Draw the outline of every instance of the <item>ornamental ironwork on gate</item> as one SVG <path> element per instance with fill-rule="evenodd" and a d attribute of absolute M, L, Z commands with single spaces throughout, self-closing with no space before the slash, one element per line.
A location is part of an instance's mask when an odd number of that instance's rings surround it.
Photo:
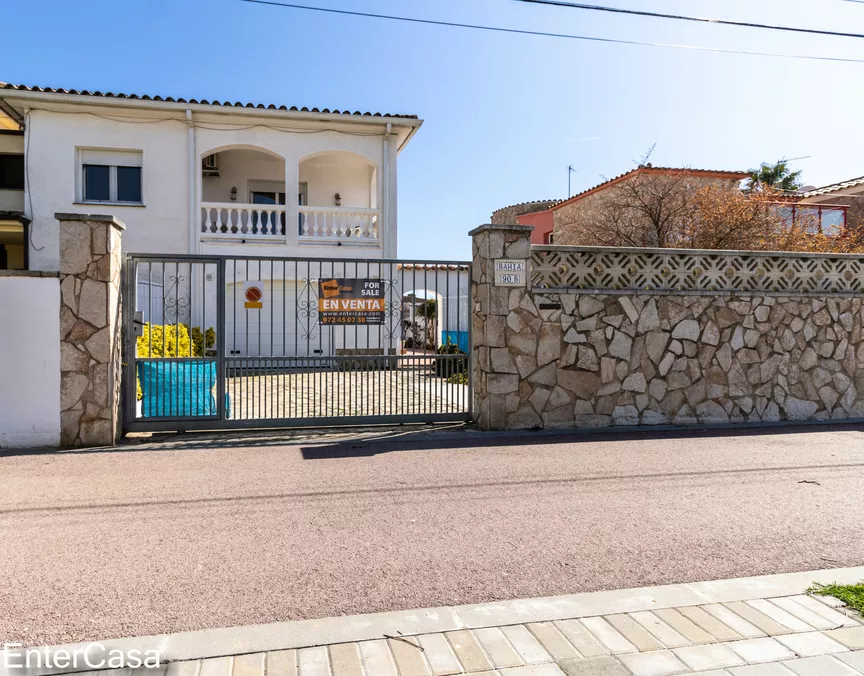
<path fill-rule="evenodd" d="M 469 420 L 471 416 L 470 351 L 470 265 L 464 262 L 361 259 L 275 258 L 156 255 L 129 255 L 124 269 L 125 319 L 124 419 L 126 431 L 193 430 Z"/>

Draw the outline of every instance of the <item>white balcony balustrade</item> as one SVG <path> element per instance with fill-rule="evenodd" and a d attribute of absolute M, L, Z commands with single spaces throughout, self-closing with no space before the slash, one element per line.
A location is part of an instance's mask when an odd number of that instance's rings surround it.
<path fill-rule="evenodd" d="M 366 208 L 337 207 L 300 206 L 300 242 L 305 243 L 320 243 L 339 242 L 347 244 L 379 243 L 378 222 L 379 210 Z"/>
<path fill-rule="evenodd" d="M 218 203 L 206 203 L 201 203 L 201 226 L 202 238 L 222 240 L 241 240 L 285 241 L 285 219 L 286 207 L 282 205 L 242 204 L 236 202 Z"/>
<path fill-rule="evenodd" d="M 286 207 L 282 205 L 243 204 L 234 202 L 220 203 L 202 202 L 201 207 L 201 239 L 213 241 L 244 241 L 286 242 Z M 379 213 L 378 209 L 333 207 L 299 206 L 299 242 L 305 244 L 341 243 L 345 245 L 377 244 L 379 240 L 378 223 Z"/>

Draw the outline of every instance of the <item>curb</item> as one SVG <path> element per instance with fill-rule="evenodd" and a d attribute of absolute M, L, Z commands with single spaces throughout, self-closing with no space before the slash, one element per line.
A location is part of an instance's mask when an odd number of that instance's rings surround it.
<path fill-rule="evenodd" d="M 108 651 L 159 651 L 163 662 L 194 660 L 379 639 L 387 635 L 405 636 L 622 613 L 686 606 L 770 598 L 803 593 L 814 582 L 858 583 L 864 578 L 864 566 L 616 590 L 456 606 L 420 609 L 193 631 L 171 634 L 97 641 Z M 0 659 L 0 676 L 44 676 L 87 671 L 86 667 L 75 670 L 63 669 L 23 669 L 7 667 Z M 73 653 L 92 642 L 38 648 L 44 655 L 62 649 Z"/>

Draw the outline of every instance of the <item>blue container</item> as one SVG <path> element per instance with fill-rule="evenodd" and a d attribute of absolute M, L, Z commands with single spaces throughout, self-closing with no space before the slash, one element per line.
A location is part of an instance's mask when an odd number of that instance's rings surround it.
<path fill-rule="evenodd" d="M 442 331 L 441 341 L 442 339 L 442 345 L 447 345 L 449 340 L 450 344 L 456 344 L 461 351 L 467 354 L 469 351 L 469 335 L 467 331 Z"/>
<path fill-rule="evenodd" d="M 218 412 L 213 391 L 216 383 L 217 373 L 216 362 L 199 359 L 191 359 L 187 361 L 170 361 L 158 359 L 145 359 L 137 361 L 137 372 L 143 395 L 142 406 L 142 417 L 176 417 L 217 416 Z M 226 418 L 228 413 L 226 396 Z"/>

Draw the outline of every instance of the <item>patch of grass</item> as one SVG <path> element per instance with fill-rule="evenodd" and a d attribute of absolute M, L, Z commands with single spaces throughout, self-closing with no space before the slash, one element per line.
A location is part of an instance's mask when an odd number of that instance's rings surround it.
<path fill-rule="evenodd" d="M 808 593 L 825 596 L 833 596 L 841 600 L 848 606 L 856 610 L 860 613 L 864 614 L 864 582 L 852 585 L 828 584 L 824 585 L 816 583 L 807 590 Z"/>

